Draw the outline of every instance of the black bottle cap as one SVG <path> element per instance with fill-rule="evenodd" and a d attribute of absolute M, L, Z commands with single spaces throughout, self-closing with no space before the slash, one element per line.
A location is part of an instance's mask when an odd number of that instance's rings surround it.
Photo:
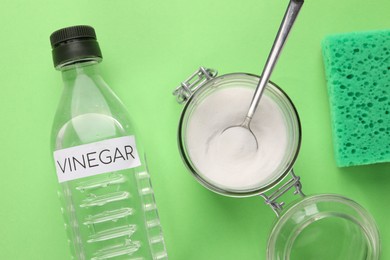
<path fill-rule="evenodd" d="M 52 54 L 53 58 L 54 66 L 57 67 L 62 64 L 69 63 L 73 61 L 83 60 L 90 58 L 102 58 L 102 56 L 98 42 L 96 36 L 95 31 L 93 27 L 84 25 L 68 27 L 56 31 L 51 34 L 50 39 L 51 44 L 52 48 Z"/>

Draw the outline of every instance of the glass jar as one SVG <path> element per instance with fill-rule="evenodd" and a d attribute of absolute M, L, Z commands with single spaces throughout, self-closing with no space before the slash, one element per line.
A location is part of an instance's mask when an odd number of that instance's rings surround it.
<path fill-rule="evenodd" d="M 250 124 L 250 128 L 259 146 L 239 135 L 225 140 L 223 134 L 229 127 L 240 125 L 246 114 L 255 89 L 259 80 L 259 76 L 242 73 L 233 73 L 217 77 L 217 71 L 201 67 L 177 88 L 173 91 L 179 103 L 186 103 L 179 121 L 178 140 L 179 150 L 184 163 L 196 180 L 211 191 L 227 196 L 236 197 L 244 197 L 260 195 L 276 214 L 278 218 L 269 237 L 267 249 L 267 259 L 354 259 L 379 259 L 380 249 L 379 233 L 373 219 L 367 211 L 355 202 L 342 196 L 326 194 L 305 197 L 301 188 L 300 177 L 294 174 L 293 167 L 299 151 L 301 140 L 301 127 L 298 114 L 292 102 L 283 90 L 273 83 L 269 82 L 262 97 L 258 108 Z M 300 198 L 284 208 L 285 203 L 280 201 L 282 196 L 290 190 Z"/>

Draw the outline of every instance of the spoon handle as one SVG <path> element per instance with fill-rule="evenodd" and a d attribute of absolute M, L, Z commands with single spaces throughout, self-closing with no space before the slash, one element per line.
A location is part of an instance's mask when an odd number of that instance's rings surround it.
<path fill-rule="evenodd" d="M 261 97 L 266 85 L 268 82 L 271 74 L 279 56 L 285 43 L 290 31 L 303 4 L 304 0 L 290 0 L 289 4 L 280 27 L 269 55 L 262 73 L 260 80 L 258 84 L 252 100 L 247 114 L 247 118 L 250 122 L 254 114 L 259 103 Z"/>

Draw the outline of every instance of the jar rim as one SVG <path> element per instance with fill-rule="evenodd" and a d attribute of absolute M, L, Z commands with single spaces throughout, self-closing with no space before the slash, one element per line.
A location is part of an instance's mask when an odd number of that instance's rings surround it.
<path fill-rule="evenodd" d="M 185 165 L 195 179 L 205 187 L 214 192 L 223 195 L 233 197 L 248 197 L 258 195 L 271 189 L 283 180 L 288 174 L 291 171 L 299 153 L 301 142 L 301 125 L 298 113 L 293 103 L 288 95 L 277 85 L 271 81 L 268 82 L 266 91 L 274 91 L 283 101 L 294 116 L 294 120 L 297 130 L 297 140 L 295 150 L 288 163 L 280 174 L 270 182 L 265 185 L 257 187 L 253 189 L 240 191 L 236 190 L 229 190 L 216 186 L 204 179 L 193 164 L 186 150 L 184 142 L 184 135 L 183 131 L 189 109 L 197 100 L 200 95 L 218 81 L 226 79 L 229 80 L 239 79 L 239 77 L 247 77 L 253 79 L 260 80 L 260 76 L 248 73 L 230 73 L 214 78 L 202 86 L 189 98 L 184 107 L 180 117 L 178 131 L 178 144 L 181 157 Z"/>

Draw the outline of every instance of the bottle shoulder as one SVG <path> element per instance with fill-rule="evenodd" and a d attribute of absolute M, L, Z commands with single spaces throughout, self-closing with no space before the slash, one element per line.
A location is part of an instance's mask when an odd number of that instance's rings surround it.
<path fill-rule="evenodd" d="M 75 69 L 67 72 L 64 77 L 64 90 L 53 122 L 51 143 L 53 149 L 59 149 L 87 143 L 95 142 L 107 139 L 129 135 L 136 135 L 136 131 L 133 123 L 127 110 L 121 101 L 99 74 L 93 66 Z"/>

